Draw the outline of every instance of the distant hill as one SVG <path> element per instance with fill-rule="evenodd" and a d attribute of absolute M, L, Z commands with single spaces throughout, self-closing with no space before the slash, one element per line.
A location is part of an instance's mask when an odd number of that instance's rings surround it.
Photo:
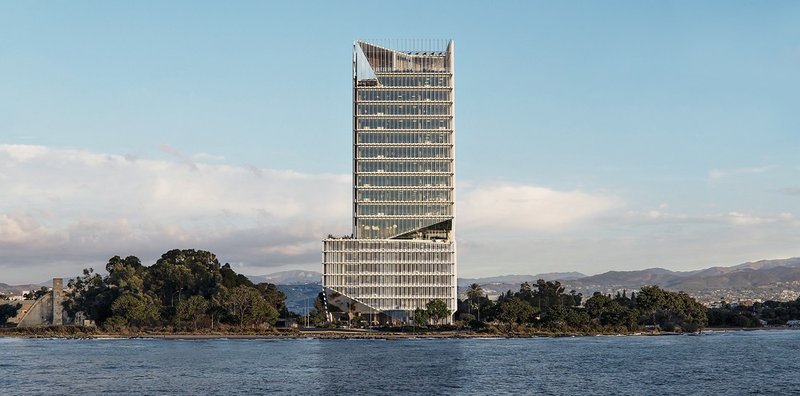
<path fill-rule="evenodd" d="M 653 268 L 649 269 L 632 271 L 611 271 L 600 274 L 572 280 L 568 282 L 571 286 L 627 287 L 630 288 L 637 288 L 642 285 L 659 285 L 664 286 L 678 281 L 687 277 L 691 276 L 691 272 L 680 272 L 672 271 L 661 268 Z"/>
<path fill-rule="evenodd" d="M 304 315 L 313 309 L 315 300 L 322 289 L 321 285 L 317 283 L 315 284 L 283 285 L 277 285 L 278 289 L 285 294 L 286 298 L 285 303 L 289 311 L 302 315 Z"/>
<path fill-rule="evenodd" d="M 321 284 L 321 273 L 316 271 L 294 270 L 289 270 L 265 275 L 255 276 L 247 276 L 253 283 L 260 283 L 264 282 L 271 283 L 278 285 L 289 285 L 312 284 Z"/>
<path fill-rule="evenodd" d="M 5 283 L 0 283 L 0 294 L 9 296 L 14 295 L 22 295 L 23 292 L 35 290 L 41 289 L 42 285 L 26 284 L 28 285 L 9 285 Z"/>
<path fill-rule="evenodd" d="M 530 282 L 534 283 L 539 279 L 551 280 L 555 279 L 562 280 L 571 280 L 583 278 L 587 276 L 578 272 L 565 272 L 561 273 L 548 273 L 533 275 L 508 275 L 479 278 L 458 278 L 458 287 L 467 287 L 474 283 L 498 283 L 520 284 L 524 282 Z"/>
<path fill-rule="evenodd" d="M 728 267 L 714 267 L 693 271 L 673 271 L 661 268 L 654 268 L 632 271 L 612 271 L 590 276 L 582 276 L 576 273 L 564 273 L 542 274 L 533 276 L 519 275 L 498 276 L 483 278 L 459 279 L 459 292 L 463 293 L 469 284 L 477 283 L 492 296 L 510 290 L 517 290 L 522 282 L 534 282 L 539 279 L 560 281 L 567 290 L 576 290 L 588 296 L 595 291 L 605 292 L 624 289 L 634 290 L 646 285 L 657 285 L 668 289 L 685 291 L 695 295 L 719 295 L 718 291 L 729 291 L 734 295 L 749 295 L 752 290 L 769 288 L 778 289 L 788 288 L 800 290 L 800 257 L 786 259 L 764 260 L 740 264 Z M 563 275 L 577 274 L 569 278 Z"/>
<path fill-rule="evenodd" d="M 791 259 L 765 260 L 745 263 L 729 267 L 712 267 L 704 270 L 678 272 L 659 268 L 655 268 L 636 271 L 611 271 L 601 274 L 578 279 L 567 282 L 571 287 L 582 287 L 595 286 L 601 288 L 636 288 L 646 285 L 657 285 L 668 288 L 688 291 L 692 290 L 734 288 L 742 289 L 767 286 L 779 282 L 789 282 L 800 281 L 800 258 L 789 258 Z"/>

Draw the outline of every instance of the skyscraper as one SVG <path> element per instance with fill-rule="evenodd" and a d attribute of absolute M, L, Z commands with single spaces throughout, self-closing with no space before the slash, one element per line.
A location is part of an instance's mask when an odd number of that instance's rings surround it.
<path fill-rule="evenodd" d="M 446 40 L 410 40 L 385 43 L 357 41 L 353 44 L 353 233 L 345 237 L 330 237 L 323 241 L 323 283 L 329 308 L 339 314 L 359 314 L 371 321 L 407 321 L 416 308 L 424 308 L 429 301 L 441 298 L 453 313 L 456 309 L 456 245 L 454 237 L 454 165 L 454 42 Z"/>

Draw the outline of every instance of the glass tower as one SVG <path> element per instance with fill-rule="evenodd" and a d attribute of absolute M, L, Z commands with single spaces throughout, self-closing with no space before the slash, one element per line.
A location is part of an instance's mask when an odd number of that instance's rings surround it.
<path fill-rule="evenodd" d="M 411 40 L 384 43 L 360 41 L 353 43 L 353 234 L 345 237 L 330 237 L 323 241 L 323 284 L 332 316 L 365 316 L 372 322 L 408 321 L 414 310 L 435 299 L 442 299 L 453 312 L 456 308 L 456 247 L 454 237 L 454 42 L 446 40 Z"/>

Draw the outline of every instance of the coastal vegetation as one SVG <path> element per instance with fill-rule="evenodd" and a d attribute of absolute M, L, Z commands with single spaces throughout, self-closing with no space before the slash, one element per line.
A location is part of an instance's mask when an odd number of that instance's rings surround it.
<path fill-rule="evenodd" d="M 597 332 L 630 332 L 645 329 L 658 329 L 666 331 L 694 332 L 701 330 L 707 325 L 706 308 L 685 293 L 667 291 L 655 286 L 646 286 L 628 296 L 626 291 L 613 296 L 596 293 L 581 306 L 583 296 L 573 291 L 566 293 L 560 282 L 539 280 L 534 286 L 525 281 L 517 292 L 508 291 L 494 302 L 487 298 L 480 286 L 476 284 L 469 286 L 466 300 L 460 300 L 456 318 L 474 329 L 490 329 L 494 331 L 543 331 L 592 333 Z"/>
<path fill-rule="evenodd" d="M 65 290 L 64 307 L 69 316 L 77 319 L 74 324 L 92 323 L 102 332 L 120 334 L 145 333 L 251 334 L 272 331 L 279 317 L 296 319 L 300 317 L 286 308 L 284 294 L 272 283 L 255 284 L 244 275 L 236 273 L 229 264 L 221 264 L 215 255 L 208 251 L 175 249 L 164 253 L 153 265 L 146 266 L 135 256 L 109 258 L 103 276 L 90 268 L 84 270 L 82 275 L 70 280 Z M 472 331 L 481 334 L 575 334 L 630 333 L 643 331 L 694 332 L 707 327 L 760 327 L 764 325 L 781 325 L 800 316 L 800 301 L 755 303 L 751 306 L 724 304 L 719 308 L 706 308 L 686 293 L 668 291 L 656 286 L 646 286 L 631 292 L 623 291 L 615 295 L 595 293 L 588 299 L 573 290 L 568 292 L 560 282 L 539 280 L 535 283 L 523 282 L 518 291 L 506 291 L 493 302 L 478 284 L 472 284 L 458 303 L 453 324 L 443 324 L 452 313 L 443 300 L 434 299 L 412 313 L 413 329 L 436 333 L 458 330 Z M 319 292 L 307 321 L 314 327 L 374 327 L 378 322 L 355 314 L 345 321 L 328 323 L 324 294 Z M 17 303 L 0 303 L 0 327 L 16 315 L 21 306 Z M 30 292 L 25 298 L 41 297 L 48 292 L 47 287 Z M 376 328 L 405 330 L 411 328 L 382 326 Z M 82 330 L 91 333 L 96 330 Z"/>
<path fill-rule="evenodd" d="M 756 302 L 751 305 L 744 305 L 727 303 L 723 303 L 720 308 L 710 308 L 708 312 L 709 326 L 722 327 L 748 327 L 753 328 L 765 325 L 783 325 L 792 320 L 797 320 L 800 316 L 800 299 L 783 302 L 776 301 Z"/>
<path fill-rule="evenodd" d="M 221 265 L 213 253 L 200 250 L 176 250 L 164 253 L 152 266 L 144 266 L 136 256 L 121 257 L 113 256 L 106 265 L 107 276 L 102 276 L 90 268 L 84 270 L 82 276 L 69 280 L 64 307 L 71 316 L 82 316 L 109 330 L 135 329 L 169 326 L 179 329 L 219 328 L 220 326 L 262 328 L 274 325 L 280 315 L 289 315 L 284 304 L 285 297 L 274 284 L 264 283 L 254 284 L 245 276 L 234 271 L 228 263 Z"/>
<path fill-rule="evenodd" d="M 17 303 L 0 303 L 0 327 L 6 325 L 8 319 L 15 317 L 17 314 L 20 307 L 21 309 L 21 304 Z"/>

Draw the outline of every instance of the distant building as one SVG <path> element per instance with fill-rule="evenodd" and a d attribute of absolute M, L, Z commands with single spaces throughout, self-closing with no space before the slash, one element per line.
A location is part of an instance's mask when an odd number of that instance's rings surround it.
<path fill-rule="evenodd" d="M 63 278 L 54 278 L 51 291 L 38 299 L 34 301 L 27 300 L 23 302 L 23 306 L 19 311 L 16 317 L 8 321 L 11 323 L 16 323 L 18 327 L 32 327 L 41 326 L 64 325 L 67 321 L 62 304 L 64 300 Z"/>
<path fill-rule="evenodd" d="M 454 42 L 428 40 L 384 45 L 363 41 L 355 41 L 353 49 L 353 233 L 346 237 L 330 237 L 323 241 L 323 284 L 329 306 L 344 316 L 361 315 L 373 322 L 406 322 L 414 311 L 434 299 L 444 300 L 451 311 L 456 311 L 456 246 L 454 232 L 455 207 L 454 102 Z"/>

